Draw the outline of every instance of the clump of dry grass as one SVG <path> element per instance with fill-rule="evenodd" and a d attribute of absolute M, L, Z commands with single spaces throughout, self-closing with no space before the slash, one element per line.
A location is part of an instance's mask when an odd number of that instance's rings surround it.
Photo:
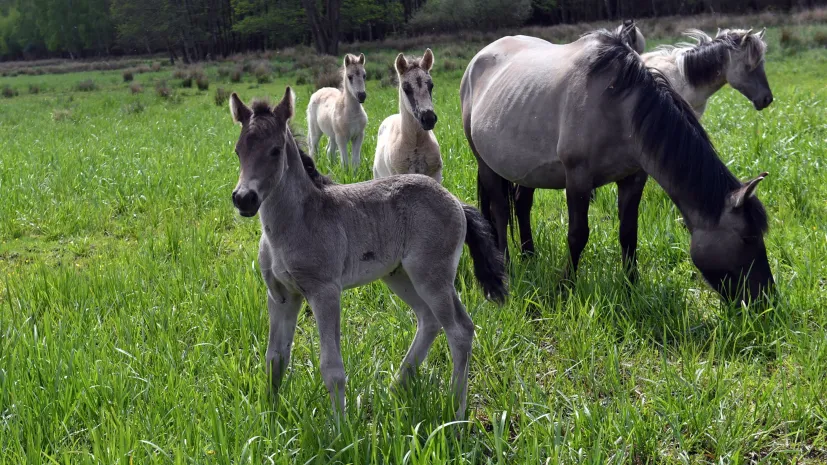
<path fill-rule="evenodd" d="M 172 89 L 168 86 L 166 81 L 158 81 L 155 86 L 156 95 L 164 99 L 170 99 L 173 95 Z"/>
<path fill-rule="evenodd" d="M 314 85 L 317 90 L 326 87 L 339 88 L 342 83 L 342 78 L 341 71 L 336 68 L 328 68 L 328 69 L 319 71 L 315 76 Z"/>
<path fill-rule="evenodd" d="M 243 66 L 238 65 L 234 68 L 230 74 L 230 78 L 231 82 L 236 83 L 241 82 L 243 75 Z"/>
<path fill-rule="evenodd" d="M 209 86 L 209 81 L 208 77 L 204 74 L 203 74 L 196 76 L 195 80 L 197 88 L 201 91 L 205 91 L 208 90 Z"/>
<path fill-rule="evenodd" d="M 62 109 L 54 109 L 51 113 L 52 120 L 57 122 L 61 121 L 70 120 L 73 118 L 73 113 L 71 109 Z"/>
<path fill-rule="evenodd" d="M 41 90 L 41 89 L 40 85 L 32 83 L 33 84 L 29 84 L 28 89 L 29 93 L 32 94 L 39 94 Z"/>
<path fill-rule="evenodd" d="M 150 69 L 154 72 L 159 72 L 162 66 L 161 62 L 160 62 L 157 61 L 152 63 Z"/>
<path fill-rule="evenodd" d="M 272 70 L 269 62 L 265 61 L 259 61 L 253 69 L 253 73 L 256 79 L 259 84 L 268 83 L 272 80 Z"/>
<path fill-rule="evenodd" d="M 94 80 L 89 79 L 78 82 L 75 87 L 77 91 L 85 92 L 89 92 L 97 90 L 97 85 Z"/>
<path fill-rule="evenodd" d="M 18 91 L 12 87 L 8 85 L 4 85 L 1 92 L 3 97 L 6 98 L 10 98 L 14 97 L 18 95 Z"/>
<path fill-rule="evenodd" d="M 214 101 L 217 106 L 223 106 L 228 104 L 231 93 L 229 90 L 220 87 L 216 89 L 214 96 Z"/>
<path fill-rule="evenodd" d="M 143 88 L 140 83 L 134 82 L 130 84 L 129 88 L 131 93 L 134 94 L 139 94 L 143 92 Z"/>
<path fill-rule="evenodd" d="M 129 69 L 123 71 L 122 75 L 124 83 L 125 82 L 129 82 L 133 81 L 134 77 L 133 70 Z"/>

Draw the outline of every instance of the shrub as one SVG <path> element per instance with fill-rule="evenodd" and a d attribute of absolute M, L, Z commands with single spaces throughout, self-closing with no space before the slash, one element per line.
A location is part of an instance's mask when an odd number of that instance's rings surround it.
<path fill-rule="evenodd" d="M 157 72 L 160 71 L 162 65 L 161 63 L 156 61 L 151 64 L 151 69 L 153 72 Z"/>
<path fill-rule="evenodd" d="M 308 70 L 302 70 L 298 72 L 297 71 L 295 81 L 297 85 L 305 85 L 309 84 L 311 80 L 310 75 Z"/>
<path fill-rule="evenodd" d="M 330 87 L 337 88 L 342 84 L 342 79 L 340 70 L 335 68 L 332 69 L 328 69 L 317 73 L 314 82 L 315 87 L 317 90 L 324 87 Z"/>
<path fill-rule="evenodd" d="M 31 84 L 28 86 L 28 90 L 30 94 L 39 94 L 41 90 L 40 86 L 37 84 Z"/>
<path fill-rule="evenodd" d="M 266 83 L 270 82 L 272 73 L 271 68 L 268 62 L 262 61 L 257 64 L 253 70 L 256 79 L 259 84 Z"/>
<path fill-rule="evenodd" d="M 237 66 L 232 72 L 230 75 L 230 78 L 231 82 L 236 83 L 241 82 L 243 74 L 243 69 L 241 66 Z"/>
<path fill-rule="evenodd" d="M 18 91 L 8 85 L 5 85 L 2 90 L 2 96 L 6 98 L 10 98 L 14 97 L 18 95 Z"/>
<path fill-rule="evenodd" d="M 223 88 L 217 88 L 214 95 L 214 101 L 217 106 L 223 106 L 228 104 L 231 93 L 230 91 Z"/>
<path fill-rule="evenodd" d="M 196 77 L 196 83 L 197 87 L 200 91 L 204 91 L 208 90 L 209 86 L 209 80 L 206 75 L 200 75 Z"/>
<path fill-rule="evenodd" d="M 827 47 L 827 31 L 821 30 L 817 30 L 813 36 L 813 40 L 817 46 L 823 47 Z"/>
<path fill-rule="evenodd" d="M 95 82 L 91 79 L 87 79 L 79 82 L 76 86 L 76 90 L 84 92 L 88 92 L 96 90 L 97 86 Z"/>
<path fill-rule="evenodd" d="M 795 49 L 802 47 L 802 41 L 800 37 L 792 29 L 786 28 L 782 28 L 780 34 L 780 43 L 783 48 Z"/>
<path fill-rule="evenodd" d="M 132 70 L 124 70 L 122 74 L 124 82 L 129 82 L 133 81 L 134 77 L 133 72 Z"/>
<path fill-rule="evenodd" d="M 145 107 L 142 103 L 138 101 L 139 102 L 134 102 L 126 105 L 122 107 L 122 111 L 127 114 L 135 114 L 140 113 L 144 111 Z"/>
<path fill-rule="evenodd" d="M 225 79 L 229 77 L 232 71 L 229 67 L 220 67 L 217 72 L 218 72 L 218 76 L 223 79 Z"/>
<path fill-rule="evenodd" d="M 167 85 L 166 81 L 159 81 L 155 87 L 156 94 L 160 97 L 164 99 L 168 99 L 172 97 L 173 93 L 172 89 Z"/>
<path fill-rule="evenodd" d="M 70 120 L 73 115 L 71 109 L 54 109 L 51 114 L 53 121 L 59 121 Z"/>
<path fill-rule="evenodd" d="M 177 67 L 173 73 L 173 78 L 178 79 L 182 79 L 186 78 L 189 74 L 187 69 L 181 67 Z"/>
<path fill-rule="evenodd" d="M 135 82 L 132 82 L 134 83 L 130 84 L 129 88 L 132 94 L 139 94 L 143 92 L 143 88 L 139 83 Z"/>
<path fill-rule="evenodd" d="M 145 64 L 141 64 L 134 68 L 134 71 L 140 74 L 150 72 L 150 67 Z"/>
<path fill-rule="evenodd" d="M 187 88 L 191 88 L 193 83 L 193 78 L 188 75 L 183 78 L 181 82 L 181 86 Z"/>
<path fill-rule="evenodd" d="M 442 63 L 442 70 L 447 71 L 453 71 L 457 69 L 458 67 L 457 63 L 453 60 L 449 59 L 445 59 Z"/>

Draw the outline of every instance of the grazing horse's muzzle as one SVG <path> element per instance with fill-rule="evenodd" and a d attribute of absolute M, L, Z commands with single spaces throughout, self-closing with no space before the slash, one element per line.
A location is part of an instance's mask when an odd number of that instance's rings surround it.
<path fill-rule="evenodd" d="M 245 189 L 243 190 L 239 189 L 233 192 L 232 197 L 234 205 L 242 216 L 251 217 L 257 213 L 260 205 L 260 201 L 256 192 L 252 190 Z"/>
<path fill-rule="evenodd" d="M 773 101 L 773 96 L 771 93 L 761 98 L 759 98 L 753 101 L 754 106 L 758 111 L 762 110 L 770 105 Z"/>
<path fill-rule="evenodd" d="M 433 110 L 427 110 L 422 112 L 419 119 L 423 129 L 427 131 L 427 130 L 431 130 L 435 127 L 437 120 L 437 116 Z"/>
<path fill-rule="evenodd" d="M 366 99 L 367 95 L 366 92 L 360 92 L 357 94 L 357 98 L 359 102 L 360 103 L 364 103 Z"/>

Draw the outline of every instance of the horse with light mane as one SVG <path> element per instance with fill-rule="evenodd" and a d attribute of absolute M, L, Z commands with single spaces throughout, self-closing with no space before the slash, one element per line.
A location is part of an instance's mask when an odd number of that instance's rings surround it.
<path fill-rule="evenodd" d="M 754 194 L 765 173 L 744 184 L 737 180 L 719 158 L 693 110 L 656 70 L 648 70 L 640 56 L 631 49 L 625 36 L 632 30 L 626 27 L 619 32 L 595 31 L 570 44 L 556 45 L 518 37 L 505 37 L 487 46 L 471 60 L 462 78 L 460 91 L 465 134 L 478 162 L 478 181 L 481 209 L 491 215 L 501 251 L 507 249 L 506 232 L 513 193 L 512 183 L 532 188 L 565 189 L 569 220 L 568 240 L 570 259 L 563 279 L 573 279 L 589 234 L 589 192 L 595 187 L 614 182 L 618 184 L 621 252 L 630 281 L 637 280 L 636 259 L 639 204 L 648 174 L 663 188 L 682 213 L 691 236 L 690 257 L 712 287 L 725 298 L 759 299 L 774 283 L 762 238 L 768 226 L 765 210 Z"/>
<path fill-rule="evenodd" d="M 433 132 L 437 119 L 432 100 L 433 81 L 429 73 L 435 60 L 431 49 L 426 49 L 423 57 L 416 59 L 408 59 L 401 53 L 396 57 L 395 66 L 398 76 L 399 113 L 390 116 L 384 120 L 379 128 L 373 169 L 374 179 L 399 174 L 414 173 L 427 175 L 442 183 L 442 162 L 439 145 Z"/>
<path fill-rule="evenodd" d="M 310 156 L 315 156 L 322 133 L 328 137 L 328 156 L 332 159 L 337 148 L 340 154 L 342 167 L 358 167 L 360 164 L 361 148 L 368 119 L 367 115 L 362 106 L 367 97 L 365 85 L 366 74 L 364 53 L 357 56 L 347 54 L 344 59 L 342 71 L 343 90 L 328 87 L 319 89 L 311 97 L 307 107 L 308 141 Z M 352 159 L 348 154 L 348 145 L 352 141 Z"/>
<path fill-rule="evenodd" d="M 772 103 L 773 97 L 764 69 L 764 58 L 766 46 L 763 40 L 765 29 L 757 33 L 747 30 L 720 30 L 714 39 L 699 30 L 685 31 L 686 36 L 695 40 L 695 44 L 683 42 L 674 46 L 662 45 L 652 52 L 642 54 L 641 57 L 645 64 L 663 74 L 675 90 L 693 109 L 700 119 L 710 97 L 728 83 L 751 101 L 757 110 L 762 110 Z M 513 203 L 519 231 L 521 251 L 527 255 L 533 254 L 534 250 L 530 216 L 533 203 L 534 189 L 523 186 L 516 186 Z M 594 190 L 590 196 L 594 199 Z"/>
<path fill-rule="evenodd" d="M 396 384 L 404 384 L 426 356 L 439 331 L 444 327 L 453 363 L 452 385 L 458 420 L 465 416 L 468 371 L 474 326 L 453 285 L 464 243 L 468 244 L 476 275 L 487 297 L 501 303 L 507 295 L 503 257 L 496 247 L 490 225 L 475 208 L 463 204 L 433 179 L 419 175 L 396 176 L 356 184 L 338 185 L 318 172 L 312 159 L 300 150 L 287 124 L 294 114 L 294 94 L 289 86 L 283 98 L 274 108 L 260 100 L 247 107 L 234 92 L 229 100 L 233 120 L 242 126 L 235 148 L 240 162 L 240 177 L 231 197 L 241 216 L 250 217 L 260 213 L 262 231 L 259 248 L 259 266 L 268 289 L 267 298 L 270 326 L 265 365 L 276 393 L 290 359 L 291 347 L 301 306 L 306 299 L 314 315 L 319 331 L 321 373 L 335 412 L 341 413 L 345 405 L 345 375 L 340 345 L 341 291 L 382 279 L 393 292 L 413 309 L 417 319 L 417 332 L 396 376 Z"/>

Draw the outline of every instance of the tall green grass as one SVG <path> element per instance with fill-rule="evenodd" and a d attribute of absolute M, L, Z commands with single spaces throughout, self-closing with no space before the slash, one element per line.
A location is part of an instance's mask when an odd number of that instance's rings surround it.
<path fill-rule="evenodd" d="M 414 314 L 380 283 L 345 292 L 343 299 L 343 357 L 348 377 L 346 418 L 338 429 L 331 419 L 328 396 L 318 371 L 318 337 L 311 313 L 302 311 L 287 380 L 277 400 L 269 395 L 263 367 L 267 331 L 266 292 L 256 264 L 259 222 L 238 217 L 229 198 L 239 170 L 233 149 L 238 133 L 225 106 L 215 106 L 213 94 L 182 88 L 168 101 L 150 92 L 132 95 L 118 71 L 0 79 L 16 87 L 41 81 L 47 89 L 35 95 L 21 93 L 0 107 L 0 464 L 291 463 L 409 463 L 823 463 L 827 458 L 827 195 L 824 50 L 805 50 L 788 57 L 772 45 L 767 67 L 776 102 L 760 114 L 739 93 L 727 87 L 712 99 L 703 120 L 728 167 L 742 179 L 770 171 L 758 193 L 770 213 L 768 253 L 783 300 L 768 310 L 723 306 L 701 281 L 688 256 L 688 238 L 675 207 L 656 184 L 649 182 L 642 202 L 639 247 L 641 282 L 628 291 L 621 272 L 614 187 L 601 188 L 591 209 L 592 231 L 574 291 L 564 295 L 557 287 L 566 253 L 566 209 L 561 191 L 539 192 L 534 217 L 538 256 L 511 265 L 511 298 L 502 309 L 484 301 L 464 255 L 456 285 L 477 327 L 471 366 L 468 422 L 453 424 L 447 396 L 451 362 L 444 337 L 439 337 L 411 390 L 395 398 L 388 391 L 391 378 L 414 335 Z M 461 128 L 458 85 L 467 58 L 451 57 L 461 65 L 443 72 L 436 48 L 435 95 L 446 187 L 467 203 L 475 203 L 475 163 Z M 366 108 L 369 118 L 362 166 L 352 174 L 320 155 L 319 168 L 341 183 L 368 180 L 378 125 L 397 108 L 397 92 L 370 80 Z M 248 74 L 240 84 L 216 83 L 243 96 L 279 96 L 295 76 L 288 73 L 260 85 Z M 73 94 L 70 89 L 84 79 L 94 79 L 100 90 Z M 303 110 L 313 89 L 298 86 L 298 109 Z M 136 75 L 149 88 L 165 72 Z M 299 111 L 294 126 L 305 128 L 304 111 Z M 392 51 L 367 60 L 393 59 Z"/>

